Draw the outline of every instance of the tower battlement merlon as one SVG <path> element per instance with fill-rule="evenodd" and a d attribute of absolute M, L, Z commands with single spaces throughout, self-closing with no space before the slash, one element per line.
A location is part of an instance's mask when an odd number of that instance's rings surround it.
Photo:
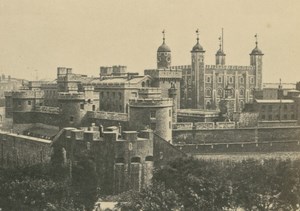
<path fill-rule="evenodd" d="M 180 69 L 173 70 L 171 69 L 147 69 L 149 70 L 145 70 L 144 73 L 146 75 L 148 75 L 154 78 L 174 78 L 181 79 L 182 77 L 182 70 Z"/>
<path fill-rule="evenodd" d="M 229 65 L 205 65 L 205 68 L 208 70 L 220 69 L 221 70 L 254 70 L 254 67 L 249 65 L 250 66 L 245 66 Z"/>
<path fill-rule="evenodd" d="M 40 90 L 24 90 L 20 91 L 12 91 L 11 94 L 12 98 L 27 99 L 44 98 L 44 91 Z"/>
<path fill-rule="evenodd" d="M 58 100 L 85 100 L 85 97 L 84 92 L 78 92 L 74 93 L 66 92 L 59 92 L 58 95 Z"/>
<path fill-rule="evenodd" d="M 168 107 L 173 105 L 173 103 L 172 99 L 168 98 L 152 98 L 154 99 L 148 98 L 150 99 L 130 99 L 129 101 L 129 105 L 132 107 L 149 107 L 147 106 L 155 107 L 155 106 L 159 107 L 166 106 Z"/>

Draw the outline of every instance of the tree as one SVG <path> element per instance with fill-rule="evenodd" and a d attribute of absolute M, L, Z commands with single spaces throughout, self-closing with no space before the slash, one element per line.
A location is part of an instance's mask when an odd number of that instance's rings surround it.
<path fill-rule="evenodd" d="M 119 203 L 118 207 L 121 207 L 126 210 L 134 211 L 138 211 L 142 210 L 144 211 L 148 211 L 175 210 L 180 210 L 181 206 L 179 202 L 178 196 L 173 190 L 169 189 L 166 188 L 164 184 L 155 182 L 154 184 L 144 189 L 140 192 L 136 192 L 132 191 L 129 193 L 130 197 L 129 198 L 128 203 Z M 120 199 L 121 202 L 124 199 Z"/>

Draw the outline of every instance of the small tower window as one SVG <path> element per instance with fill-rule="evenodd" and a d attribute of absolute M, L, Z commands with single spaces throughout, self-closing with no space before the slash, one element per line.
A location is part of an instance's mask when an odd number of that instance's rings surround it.
<path fill-rule="evenodd" d="M 70 123 L 73 123 L 74 121 L 74 117 L 72 116 L 70 116 Z"/>
<path fill-rule="evenodd" d="M 229 77 L 229 83 L 231 83 L 232 85 L 233 81 L 233 77 Z"/>
<path fill-rule="evenodd" d="M 244 89 L 240 89 L 240 96 L 244 96 L 245 92 L 244 94 Z"/>
<path fill-rule="evenodd" d="M 211 90 L 209 89 L 206 90 L 206 95 L 207 97 L 211 97 Z"/>
<path fill-rule="evenodd" d="M 206 81 L 208 82 L 206 83 L 211 83 L 211 78 L 212 77 L 208 76 Z"/>
<path fill-rule="evenodd" d="M 254 84 L 254 78 L 252 76 L 250 79 L 250 83 L 253 84 Z"/>
<path fill-rule="evenodd" d="M 170 108 L 169 111 L 169 117 L 171 117 L 172 113 Z"/>
<path fill-rule="evenodd" d="M 218 83 L 222 83 L 222 77 L 220 75 L 218 78 Z"/>
<path fill-rule="evenodd" d="M 150 118 L 156 118 L 156 111 L 150 111 Z"/>
<path fill-rule="evenodd" d="M 244 78 L 242 76 L 240 79 L 240 83 L 244 83 Z"/>
<path fill-rule="evenodd" d="M 84 104 L 80 104 L 80 109 L 84 109 Z"/>
<path fill-rule="evenodd" d="M 217 93 L 219 97 L 222 97 L 223 93 L 223 90 L 222 89 L 218 89 Z"/>
<path fill-rule="evenodd" d="M 94 112 L 96 108 L 95 105 L 92 105 L 92 109 Z"/>

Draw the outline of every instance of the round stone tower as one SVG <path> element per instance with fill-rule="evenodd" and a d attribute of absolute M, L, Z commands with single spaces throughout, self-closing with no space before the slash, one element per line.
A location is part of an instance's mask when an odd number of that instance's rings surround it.
<path fill-rule="evenodd" d="M 173 104 L 172 99 L 166 98 L 150 98 L 148 99 L 133 99 L 129 101 L 130 113 L 130 117 L 129 122 L 131 130 L 141 130 L 150 127 L 154 132 L 156 134 L 160 136 L 167 141 L 172 141 L 172 108 Z"/>

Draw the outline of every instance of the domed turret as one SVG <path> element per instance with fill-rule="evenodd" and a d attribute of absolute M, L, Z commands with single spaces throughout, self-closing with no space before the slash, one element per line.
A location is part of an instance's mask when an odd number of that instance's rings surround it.
<path fill-rule="evenodd" d="M 165 40 L 164 38 L 163 43 L 161 46 L 160 45 L 157 51 L 158 52 L 171 52 L 171 51 L 170 47 L 165 44 Z"/>
<path fill-rule="evenodd" d="M 203 48 L 200 44 L 199 41 L 199 35 L 198 30 L 196 31 L 197 35 L 197 42 L 194 47 L 193 47 L 191 52 L 205 52 Z"/>
<path fill-rule="evenodd" d="M 160 45 L 157 51 L 157 68 L 160 69 L 169 69 L 171 65 L 171 51 L 170 47 L 166 45 L 165 40 L 165 31 L 163 31 L 163 42 L 161 46 Z"/>
<path fill-rule="evenodd" d="M 257 34 L 255 36 L 256 40 L 255 45 L 256 43 L 256 46 L 252 51 L 250 54 L 251 55 L 264 55 L 260 49 L 258 47 Z"/>
<path fill-rule="evenodd" d="M 219 37 L 219 42 L 220 42 L 219 46 L 219 50 L 217 51 L 215 57 L 216 55 L 216 65 L 225 65 L 225 57 L 226 55 L 223 50 L 223 28 L 222 30 L 222 37 Z"/>
<path fill-rule="evenodd" d="M 260 49 L 258 47 L 256 42 L 256 46 L 252 51 L 250 55 L 264 55 Z"/>

